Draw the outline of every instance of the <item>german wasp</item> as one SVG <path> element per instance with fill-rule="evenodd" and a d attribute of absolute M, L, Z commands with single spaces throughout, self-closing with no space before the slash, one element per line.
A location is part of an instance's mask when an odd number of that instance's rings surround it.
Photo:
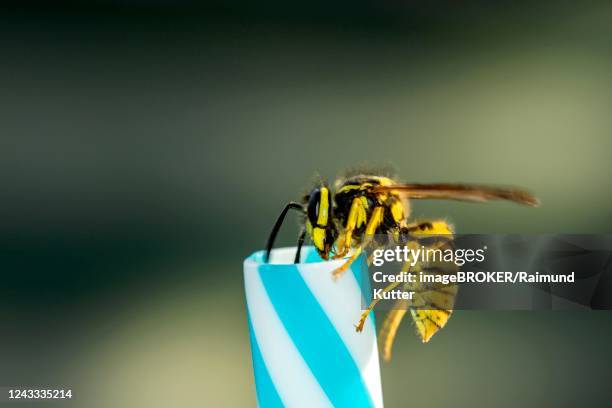
<path fill-rule="evenodd" d="M 410 199 L 440 199 L 482 202 L 493 200 L 507 200 L 523 205 L 536 206 L 540 203 L 533 195 L 521 189 L 479 185 L 453 184 L 407 184 L 396 181 L 394 177 L 373 172 L 353 172 L 336 179 L 332 187 L 323 181 L 319 182 L 298 202 L 287 203 L 276 220 L 268 239 L 265 258 L 267 263 L 278 232 L 289 210 L 296 210 L 302 215 L 295 259 L 296 264 L 300 261 L 301 249 L 306 238 L 310 239 L 320 257 L 324 260 L 346 258 L 345 263 L 331 273 L 334 279 L 339 278 L 357 258 L 361 253 L 384 245 L 389 242 L 407 246 L 423 237 L 439 236 L 448 238 L 442 244 L 451 242 L 455 230 L 446 220 L 410 221 Z M 457 290 L 456 285 L 433 290 L 421 290 L 417 287 L 410 288 L 418 293 L 419 308 L 401 301 L 388 314 L 381 327 L 379 338 L 383 357 L 389 360 L 395 335 L 403 317 L 409 310 L 421 340 L 425 343 L 446 324 L 451 315 Z M 361 331 L 365 320 L 376 304 L 375 299 L 362 314 L 356 326 L 356 331 Z M 398 285 L 389 285 L 383 290 L 392 290 Z"/>

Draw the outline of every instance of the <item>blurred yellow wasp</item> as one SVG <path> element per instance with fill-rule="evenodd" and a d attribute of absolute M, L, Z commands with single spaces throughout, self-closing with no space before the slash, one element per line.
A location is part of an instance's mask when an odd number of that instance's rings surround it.
<path fill-rule="evenodd" d="M 443 220 L 435 220 L 424 222 L 409 222 L 410 208 L 409 199 L 444 199 L 480 202 L 491 200 L 507 200 L 530 206 L 538 206 L 538 200 L 532 195 L 520 189 L 458 184 L 402 184 L 385 175 L 356 172 L 339 178 L 335 181 L 333 189 L 322 181 L 298 202 L 289 202 L 284 208 L 275 223 L 268 239 L 266 257 L 267 262 L 276 237 L 288 211 L 293 208 L 303 214 L 295 259 L 296 264 L 300 259 L 300 252 L 307 234 L 321 258 L 325 260 L 348 257 L 345 263 L 333 272 L 333 277 L 338 278 L 364 250 L 387 244 L 379 241 L 386 238 L 401 245 L 422 245 L 420 239 L 438 236 L 442 238 L 435 245 L 439 247 L 452 244 L 453 227 Z M 457 290 L 456 286 L 422 288 L 413 284 L 409 289 L 417 293 L 416 299 L 409 304 L 404 300 L 398 300 L 396 305 L 388 314 L 381 328 L 379 338 L 383 355 L 386 360 L 390 358 L 393 341 L 401 320 L 409 309 L 422 341 L 426 342 L 447 323 L 452 311 Z M 356 326 L 356 331 L 361 331 L 366 318 L 377 302 L 373 301 L 371 305 L 365 310 Z M 391 284 L 382 291 L 393 290 L 399 284 Z M 416 268 L 423 267 L 417 263 Z"/>

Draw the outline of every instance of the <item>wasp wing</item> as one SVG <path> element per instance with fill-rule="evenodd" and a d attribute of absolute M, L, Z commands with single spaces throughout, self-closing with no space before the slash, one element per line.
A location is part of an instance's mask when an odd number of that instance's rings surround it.
<path fill-rule="evenodd" d="M 419 199 L 446 199 L 477 202 L 482 202 L 492 200 L 509 200 L 521 204 L 535 207 L 539 205 L 538 199 L 530 193 L 522 189 L 511 187 L 500 187 L 481 185 L 471 185 L 446 183 L 448 184 L 403 184 L 380 186 L 374 188 L 374 192 L 394 192 L 403 195 L 408 198 Z"/>

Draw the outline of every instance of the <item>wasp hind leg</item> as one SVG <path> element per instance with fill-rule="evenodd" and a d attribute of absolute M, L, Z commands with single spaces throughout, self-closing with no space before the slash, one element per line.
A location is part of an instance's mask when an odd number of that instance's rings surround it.
<path fill-rule="evenodd" d="M 409 302 L 407 300 L 397 299 L 392 311 L 391 309 L 386 316 L 378 335 L 380 349 L 384 360 L 388 362 L 391 358 L 393 345 L 397 332 L 402 320 L 408 311 L 408 306 Z"/>

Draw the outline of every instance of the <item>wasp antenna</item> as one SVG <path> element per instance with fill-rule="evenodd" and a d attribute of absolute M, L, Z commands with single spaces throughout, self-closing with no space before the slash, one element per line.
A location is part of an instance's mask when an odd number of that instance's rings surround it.
<path fill-rule="evenodd" d="M 302 213 L 306 211 L 302 204 L 295 202 L 288 202 L 285 206 L 279 215 L 276 221 L 270 234 L 267 242 L 266 249 L 265 262 L 268 263 L 269 261 L 271 251 L 278 233 L 287 213 L 289 209 L 293 209 L 301 211 Z"/>

